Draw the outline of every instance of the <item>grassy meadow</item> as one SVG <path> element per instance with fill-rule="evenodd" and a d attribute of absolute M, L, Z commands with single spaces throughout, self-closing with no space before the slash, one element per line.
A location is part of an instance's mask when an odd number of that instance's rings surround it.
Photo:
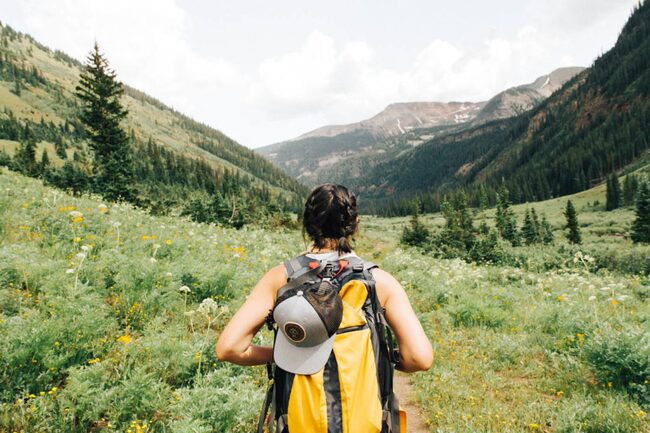
<path fill-rule="evenodd" d="M 76 198 L 4 169 L 0 175 L 0 432 L 253 432 L 266 383 L 264 367 L 244 368 L 217 361 L 213 352 L 217 335 L 265 270 L 304 250 L 306 245 L 298 231 L 275 231 L 249 227 L 237 230 L 195 223 L 179 217 L 155 217 L 126 205 L 105 203 L 94 197 Z M 647 276 L 650 247 L 634 246 L 625 235 L 634 216 L 630 208 L 604 213 L 604 189 L 592 189 L 574 197 L 585 245 L 569 246 L 561 235 L 563 199 L 535 204 L 537 212 L 546 214 L 555 229 L 555 245 L 510 249 L 519 259 L 519 266 L 479 266 L 458 260 L 439 260 L 399 246 L 399 236 L 408 218 L 387 219 L 363 216 L 356 252 L 378 263 L 402 282 L 433 344 L 436 358 L 430 371 L 411 376 L 415 394 L 431 432 L 649 432 L 650 401 L 650 281 Z M 431 227 L 443 224 L 439 214 L 422 218 Z M 476 217 L 492 224 L 493 211 L 486 211 Z M 264 330 L 257 341 L 270 343 L 270 334 Z M 514 206 L 520 221 L 526 205 Z"/>

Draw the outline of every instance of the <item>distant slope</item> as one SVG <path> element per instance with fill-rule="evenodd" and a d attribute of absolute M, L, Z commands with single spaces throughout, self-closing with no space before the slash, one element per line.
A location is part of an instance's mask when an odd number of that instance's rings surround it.
<path fill-rule="evenodd" d="M 508 120 L 489 123 L 455 135 L 435 138 L 392 161 L 377 165 L 366 179 L 359 179 L 358 186 L 378 209 L 392 208 L 392 212 L 407 212 L 408 206 L 398 204 L 420 194 L 431 210 L 439 205 L 442 195 L 464 187 L 475 205 L 480 194 L 487 192 L 492 201 L 494 191 L 502 181 L 511 190 L 514 202 L 543 200 L 584 190 L 602 181 L 606 175 L 632 162 L 650 147 L 650 5 L 645 2 L 635 10 L 623 29 L 615 46 L 596 60 L 591 68 L 573 78 L 535 109 Z"/>
<path fill-rule="evenodd" d="M 415 146 L 442 134 L 463 129 L 493 120 L 514 116 L 530 109 L 537 105 L 583 68 L 560 68 L 539 78 L 532 83 L 514 87 L 498 94 L 486 102 L 410 102 L 390 104 L 385 110 L 369 119 L 347 125 L 338 125 L 322 127 L 291 140 L 256 149 L 260 153 L 306 184 L 314 184 L 326 181 L 353 183 L 355 178 L 380 162 L 387 161 Z"/>
<path fill-rule="evenodd" d="M 28 127 L 64 131 L 64 145 L 71 150 L 82 147 L 77 137 L 81 127 L 78 120 L 78 103 L 73 93 L 80 72 L 81 64 L 60 51 L 52 51 L 29 36 L 15 31 L 8 26 L 0 24 L 0 116 L 0 120 L 13 119 Z M 282 195 L 285 200 L 297 201 L 308 192 L 305 187 L 253 151 L 241 145 L 217 130 L 193 120 L 138 90 L 125 85 L 126 93 L 123 101 L 130 113 L 123 125 L 141 146 L 154 143 L 166 150 L 207 164 L 221 174 L 225 169 L 256 187 L 267 187 L 273 195 Z M 15 141 L 8 133 L 0 128 L 0 139 Z M 11 152 L 14 147 L 5 142 L 0 148 Z"/>

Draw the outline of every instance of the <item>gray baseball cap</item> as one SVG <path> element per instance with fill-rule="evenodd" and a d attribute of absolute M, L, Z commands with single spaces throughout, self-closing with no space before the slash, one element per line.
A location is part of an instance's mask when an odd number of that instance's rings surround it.
<path fill-rule="evenodd" d="M 342 302 L 335 287 L 328 281 L 322 281 L 315 284 L 306 284 L 285 292 L 278 298 L 273 313 L 273 317 L 278 326 L 273 352 L 274 362 L 283 370 L 297 374 L 308 375 L 318 372 L 326 364 L 332 350 L 335 337 L 342 318 Z"/>

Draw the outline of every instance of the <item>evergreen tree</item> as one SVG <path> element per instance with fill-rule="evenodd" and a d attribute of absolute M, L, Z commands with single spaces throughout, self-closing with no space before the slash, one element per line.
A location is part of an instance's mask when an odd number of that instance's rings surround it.
<path fill-rule="evenodd" d="M 93 51 L 88 55 L 86 63 L 80 77 L 80 81 L 76 88 L 76 94 L 83 102 L 82 112 L 80 118 L 85 127 L 94 156 L 93 172 L 95 176 L 93 180 L 95 190 L 110 200 L 134 200 L 135 196 L 133 184 L 134 178 L 133 150 L 127 134 L 120 126 L 120 122 L 127 116 L 127 110 L 123 108 L 120 99 L 124 92 L 122 84 L 116 80 L 116 74 L 109 66 L 107 59 L 100 52 L 96 42 Z"/>
<path fill-rule="evenodd" d="M 427 242 L 429 240 L 430 234 L 429 230 L 423 225 L 419 219 L 421 206 L 420 200 L 416 199 L 413 208 L 413 212 L 410 223 L 410 229 L 408 226 L 404 227 L 401 238 L 401 243 L 413 246 L 424 246 Z"/>
<path fill-rule="evenodd" d="M 615 173 L 609 175 L 607 180 L 606 199 L 606 210 L 609 211 L 616 209 L 620 207 L 622 193 L 618 177 Z"/>
<path fill-rule="evenodd" d="M 499 233 L 502 238 L 509 241 L 514 246 L 521 246 L 521 240 L 517 229 L 517 225 L 514 213 L 510 207 L 509 191 L 503 183 L 497 194 L 496 222 L 496 226 Z"/>
<path fill-rule="evenodd" d="M 47 172 L 50 168 L 50 161 L 47 149 L 43 149 L 38 171 L 41 176 L 45 176 Z"/>
<path fill-rule="evenodd" d="M 650 243 L 650 189 L 648 186 L 647 182 L 642 182 L 639 186 L 636 201 L 636 218 L 632 225 L 631 232 L 631 237 L 634 243 Z"/>
<path fill-rule="evenodd" d="M 625 178 L 623 185 L 623 205 L 630 206 L 635 204 L 634 201 L 635 197 L 638 187 L 638 180 L 636 176 L 632 174 L 628 174 Z"/>
<path fill-rule="evenodd" d="M 67 159 L 66 148 L 62 138 L 60 134 L 56 134 L 54 140 L 55 152 L 58 157 L 63 160 Z"/>
<path fill-rule="evenodd" d="M 542 240 L 544 244 L 548 245 L 553 243 L 554 239 L 552 228 L 545 215 L 543 215 L 542 218 L 541 224 L 542 236 Z"/>
<path fill-rule="evenodd" d="M 14 165 L 16 170 L 28 176 L 35 176 L 38 171 L 38 166 L 36 160 L 36 143 L 30 139 L 24 142 L 21 142 L 14 157 Z"/>
<path fill-rule="evenodd" d="M 522 228 L 522 234 L 524 241 L 526 245 L 532 245 L 538 241 L 537 230 L 533 221 L 530 210 L 527 208 L 525 212 L 524 221 Z"/>
<path fill-rule="evenodd" d="M 569 230 L 567 237 L 570 243 L 577 244 L 581 244 L 581 235 L 578 223 L 577 217 L 577 213 L 571 200 L 568 200 L 566 206 L 564 213 L 566 218 L 566 222 L 565 229 Z"/>
<path fill-rule="evenodd" d="M 535 236 L 535 243 L 538 243 L 542 241 L 543 237 L 543 229 L 541 225 L 539 220 L 538 215 L 534 207 L 532 208 L 531 209 L 531 215 Z"/>

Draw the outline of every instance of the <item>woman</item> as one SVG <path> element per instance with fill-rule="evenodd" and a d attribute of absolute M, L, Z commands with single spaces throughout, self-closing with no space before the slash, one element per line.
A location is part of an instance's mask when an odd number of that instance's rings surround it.
<path fill-rule="evenodd" d="M 359 223 L 355 197 L 342 185 L 324 184 L 313 189 L 306 202 L 303 217 L 303 236 L 306 232 L 312 242 L 308 251 L 302 253 L 310 258 L 333 260 L 356 255 L 350 245 Z M 258 365 L 273 362 L 273 347 L 250 344 L 253 338 L 264 324 L 269 312 L 274 308 L 278 289 L 287 284 L 288 276 L 285 265 L 281 264 L 269 270 L 259 281 L 242 306 L 231 319 L 220 336 L 215 349 L 218 359 L 241 365 Z M 405 292 L 398 281 L 390 273 L 378 268 L 374 268 L 370 270 L 375 282 L 377 298 L 384 309 L 386 320 L 396 337 L 399 349 L 400 361 L 396 368 L 405 372 L 412 372 L 429 369 L 433 358 L 432 347 L 412 308 Z"/>

